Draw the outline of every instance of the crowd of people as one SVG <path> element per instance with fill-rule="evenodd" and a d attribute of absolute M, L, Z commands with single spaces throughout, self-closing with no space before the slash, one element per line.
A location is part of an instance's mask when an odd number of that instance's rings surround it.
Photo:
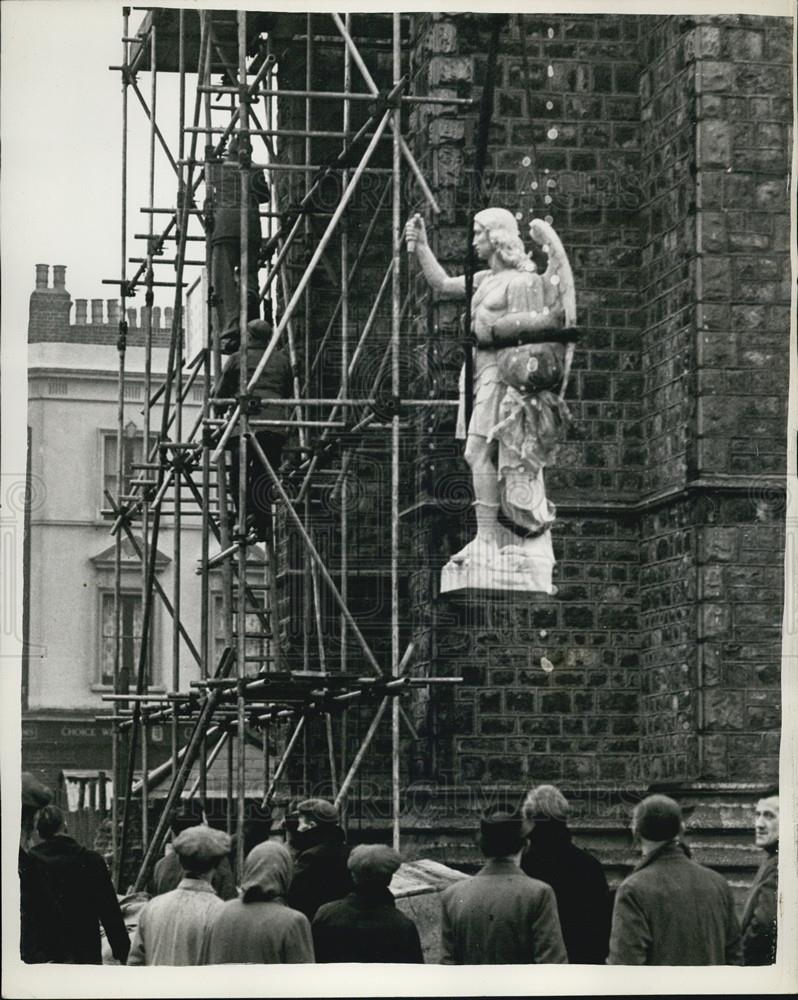
<path fill-rule="evenodd" d="M 45 787 L 27 772 L 22 777 L 22 813 L 19 859 L 21 902 L 21 955 L 25 962 L 101 963 L 101 924 L 115 962 L 132 966 L 161 965 L 332 963 L 350 962 L 423 963 L 425 955 L 417 926 L 397 907 L 390 885 L 403 860 L 395 850 L 382 844 L 348 845 L 335 805 L 322 799 L 306 799 L 276 833 L 267 819 L 245 824 L 243 870 L 236 872 L 230 835 L 209 826 L 196 806 L 173 816 L 171 845 L 154 869 L 131 941 L 104 859 L 69 836 L 65 818 Z M 480 819 L 480 847 L 486 863 L 473 877 L 457 879 L 440 894 L 440 963 L 449 964 L 768 965 L 776 958 L 779 791 L 766 793 L 755 806 L 755 841 L 765 854 L 739 921 L 727 880 L 691 858 L 681 808 L 671 797 L 648 795 L 634 808 L 631 827 L 641 858 L 612 897 L 600 861 L 574 843 L 568 826 L 569 803 L 558 788 L 547 784 L 530 790 L 519 809 L 487 811 Z"/>

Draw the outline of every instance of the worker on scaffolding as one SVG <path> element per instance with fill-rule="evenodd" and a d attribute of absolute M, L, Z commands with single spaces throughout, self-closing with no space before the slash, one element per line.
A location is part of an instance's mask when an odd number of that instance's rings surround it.
<path fill-rule="evenodd" d="M 274 493 L 272 480 L 250 439 L 246 451 L 246 523 L 241 530 L 245 538 L 254 535 L 254 540 L 267 541 L 271 536 L 271 504 Z M 292 375 L 289 357 L 285 350 L 277 348 L 271 354 L 253 390 L 254 396 L 260 399 L 289 399 L 292 391 Z M 279 469 L 287 431 L 285 426 L 277 423 L 272 426 L 256 428 L 252 434 L 275 472 Z M 248 323 L 247 375 L 251 381 L 262 355 L 272 336 L 272 327 L 266 320 L 255 319 Z M 214 392 L 215 398 L 239 400 L 240 350 L 235 350 L 226 361 Z M 230 456 L 229 477 L 229 490 L 239 522 L 240 454 L 241 429 L 238 422 L 228 442 Z M 266 407 L 262 419 L 279 421 L 281 414 L 277 408 Z M 223 410 L 230 404 L 222 404 Z"/>
<path fill-rule="evenodd" d="M 228 354 L 238 349 L 240 341 L 240 300 L 239 285 L 241 262 L 241 176 L 238 141 L 232 138 L 221 161 L 210 163 L 209 241 L 211 254 L 211 287 L 216 309 L 217 328 L 221 353 Z M 269 201 L 270 191 L 263 171 L 251 171 L 249 175 L 249 191 L 247 219 L 247 284 L 248 320 L 260 318 L 258 266 L 262 240 L 259 205 Z"/>

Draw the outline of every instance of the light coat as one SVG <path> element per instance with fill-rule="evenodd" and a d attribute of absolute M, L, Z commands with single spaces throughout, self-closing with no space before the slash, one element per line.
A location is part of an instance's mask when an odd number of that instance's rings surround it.
<path fill-rule="evenodd" d="M 528 877 L 511 859 L 490 859 L 474 877 L 454 883 L 441 894 L 442 910 L 442 964 L 496 964 L 567 963 L 567 956 L 562 936 L 554 892 L 549 885 Z"/>
<path fill-rule="evenodd" d="M 227 902 L 216 912 L 208 933 L 208 941 L 204 956 L 205 964 L 276 964 L 313 963 L 314 955 L 310 924 L 303 914 L 285 905 L 284 898 L 290 884 L 293 872 L 293 864 L 289 851 L 281 844 L 267 841 L 254 847 L 246 859 L 243 871 L 244 897 Z"/>
<path fill-rule="evenodd" d="M 179 966 L 203 964 L 207 934 L 215 911 L 224 906 L 209 882 L 199 878 L 184 878 L 174 890 L 153 898 L 142 908 L 127 963 L 130 966 L 152 965 Z"/>
<path fill-rule="evenodd" d="M 694 966 L 740 964 L 740 934 L 731 888 L 722 876 L 690 859 L 682 845 L 676 841 L 669 841 L 653 851 L 639 863 L 618 889 L 615 901 L 608 963 L 616 965 Z"/>

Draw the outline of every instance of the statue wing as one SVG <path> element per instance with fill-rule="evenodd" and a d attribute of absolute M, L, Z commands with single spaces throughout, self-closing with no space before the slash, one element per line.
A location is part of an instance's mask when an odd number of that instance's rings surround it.
<path fill-rule="evenodd" d="M 537 243 L 548 248 L 548 265 L 545 272 L 541 275 L 545 305 L 552 309 L 560 302 L 563 307 L 565 326 L 576 326 L 576 301 L 573 274 L 566 252 L 559 237 L 551 225 L 540 219 L 534 219 L 530 225 L 530 235 Z"/>
<path fill-rule="evenodd" d="M 533 271 L 520 271 L 512 274 L 507 291 L 508 311 L 512 313 L 519 312 L 527 312 L 531 313 L 540 312 L 544 305 L 544 290 L 540 275 Z"/>

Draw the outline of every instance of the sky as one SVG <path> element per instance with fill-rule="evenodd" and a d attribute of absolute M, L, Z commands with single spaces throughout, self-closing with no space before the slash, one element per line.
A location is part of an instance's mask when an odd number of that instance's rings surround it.
<path fill-rule="evenodd" d="M 13 0 L 2 5 L 3 64 L 2 97 L 3 162 L 4 296 L 9 295 L 13 328 L 27 323 L 27 299 L 34 286 L 34 268 L 36 263 L 66 264 L 67 288 L 74 298 L 111 298 L 117 295 L 115 288 L 101 285 L 102 279 L 120 276 L 121 188 L 121 76 L 107 67 L 121 64 L 122 7 L 108 0 Z M 128 173 L 129 233 L 146 231 L 146 218 L 137 209 L 147 202 L 148 125 L 143 111 L 130 90 L 129 105 L 129 168 Z M 175 75 L 158 75 L 158 123 L 169 140 L 176 135 Z M 160 152 L 157 159 L 160 194 L 173 204 L 174 188 Z M 129 27 L 133 34 L 145 13 L 132 10 Z M 149 74 L 141 74 L 138 85 L 149 101 Z M 136 246 L 129 238 L 128 253 L 133 256 Z"/>

